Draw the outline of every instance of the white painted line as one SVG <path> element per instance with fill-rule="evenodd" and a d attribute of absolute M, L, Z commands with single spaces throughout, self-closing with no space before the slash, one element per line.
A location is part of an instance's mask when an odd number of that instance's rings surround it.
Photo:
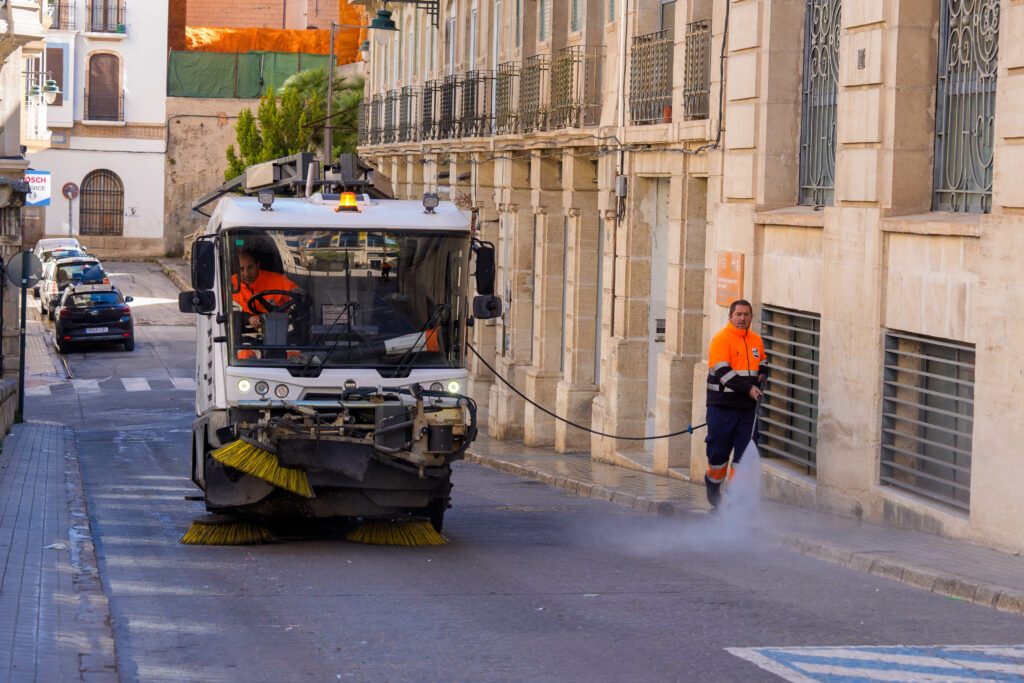
<path fill-rule="evenodd" d="M 847 666 L 828 664 L 813 664 L 801 662 L 795 666 L 810 674 L 822 674 L 828 676 L 834 676 L 839 680 L 859 679 L 903 683 L 974 683 L 978 680 L 977 676 L 964 676 L 953 673 L 949 674 L 927 673 L 911 669 L 906 670 L 857 668 Z"/>
<path fill-rule="evenodd" d="M 146 391 L 150 391 L 151 388 L 148 382 L 145 378 L 122 378 L 121 381 L 126 391 L 131 392 Z"/>
<path fill-rule="evenodd" d="M 74 390 L 80 393 L 98 393 L 100 392 L 98 380 L 94 379 L 74 379 L 72 382 Z"/>
<path fill-rule="evenodd" d="M 171 380 L 176 389 L 184 391 L 195 391 L 196 387 L 195 379 L 188 377 L 172 377 Z"/>

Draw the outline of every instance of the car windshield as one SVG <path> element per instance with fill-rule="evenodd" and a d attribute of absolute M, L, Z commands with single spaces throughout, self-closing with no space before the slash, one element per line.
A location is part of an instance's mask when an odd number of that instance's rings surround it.
<path fill-rule="evenodd" d="M 286 366 L 295 374 L 316 373 L 322 368 L 373 367 L 386 376 L 406 376 L 413 367 L 461 367 L 466 313 L 464 294 L 468 264 L 468 235 L 416 231 L 260 230 L 234 230 L 224 233 L 221 252 L 226 278 L 224 308 L 230 311 L 229 353 L 232 364 Z"/>
<path fill-rule="evenodd" d="M 79 293 L 69 296 L 65 304 L 73 308 L 84 308 L 116 305 L 121 303 L 121 297 L 117 292 L 111 291 L 99 292 Z"/>
<path fill-rule="evenodd" d="M 58 265 L 55 278 L 59 286 L 64 286 L 71 281 L 78 282 L 102 282 L 104 275 L 103 271 L 99 263 L 73 263 L 69 264 Z"/>
<path fill-rule="evenodd" d="M 42 261 L 54 260 L 72 257 L 84 256 L 84 253 L 77 249 L 69 248 L 64 248 L 41 252 L 41 259 Z"/>

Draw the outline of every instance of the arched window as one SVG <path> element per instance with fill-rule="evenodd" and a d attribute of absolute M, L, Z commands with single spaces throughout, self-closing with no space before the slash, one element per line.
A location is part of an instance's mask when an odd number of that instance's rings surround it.
<path fill-rule="evenodd" d="M 80 234 L 85 235 L 115 235 L 119 236 L 123 234 L 124 194 L 122 180 L 110 170 L 101 169 L 90 172 L 81 183 L 80 208 Z"/>
<path fill-rule="evenodd" d="M 120 60 L 116 55 L 105 53 L 99 53 L 90 56 L 89 61 L 85 119 L 95 121 L 123 121 L 123 106 L 120 87 Z"/>

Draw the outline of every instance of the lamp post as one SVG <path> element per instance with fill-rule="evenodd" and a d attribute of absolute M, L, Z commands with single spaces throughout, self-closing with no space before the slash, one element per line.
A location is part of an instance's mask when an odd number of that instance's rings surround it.
<path fill-rule="evenodd" d="M 330 29 L 330 40 L 328 74 L 327 95 L 327 106 L 324 136 L 324 141 L 326 165 L 330 165 L 333 160 L 333 123 L 332 118 L 334 69 L 335 65 L 335 28 L 358 28 L 372 30 L 398 31 L 397 27 L 391 17 L 391 12 L 386 10 L 379 10 L 376 16 L 369 25 L 358 25 L 336 24 L 332 19 Z"/>

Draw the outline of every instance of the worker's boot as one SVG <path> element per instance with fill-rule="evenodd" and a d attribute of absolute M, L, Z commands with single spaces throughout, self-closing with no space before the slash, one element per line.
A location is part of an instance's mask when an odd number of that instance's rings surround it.
<path fill-rule="evenodd" d="M 717 508 L 721 500 L 721 482 L 718 483 L 711 481 L 707 475 L 705 475 L 705 483 L 708 502 L 713 508 Z"/>

